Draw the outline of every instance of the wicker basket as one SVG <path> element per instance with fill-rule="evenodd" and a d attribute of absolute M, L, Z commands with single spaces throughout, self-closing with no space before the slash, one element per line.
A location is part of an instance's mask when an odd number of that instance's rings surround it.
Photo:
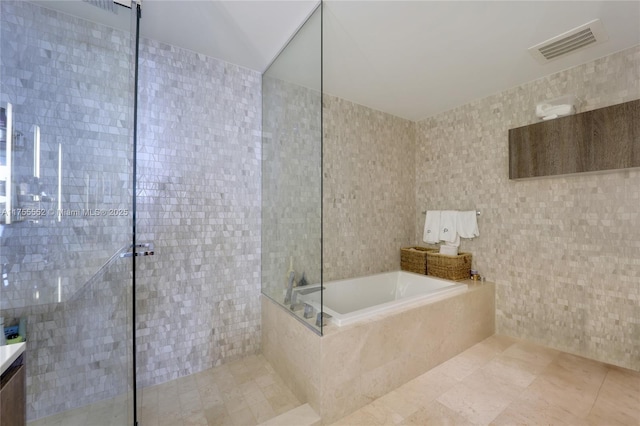
<path fill-rule="evenodd" d="M 427 252 L 428 275 L 453 280 L 461 280 L 470 278 L 470 272 L 472 260 L 472 253 L 460 253 L 456 256 L 452 256 L 440 254 L 438 251 Z"/>
<path fill-rule="evenodd" d="M 415 246 L 413 247 L 409 247 L 401 248 L 401 269 L 410 272 L 426 275 L 427 273 L 427 252 L 436 252 L 436 249 Z"/>

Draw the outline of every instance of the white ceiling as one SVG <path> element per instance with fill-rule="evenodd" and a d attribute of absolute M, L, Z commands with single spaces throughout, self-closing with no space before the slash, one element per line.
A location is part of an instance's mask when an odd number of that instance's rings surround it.
<path fill-rule="evenodd" d="M 233 0 L 229 1 L 207 0 L 142 0 L 142 17 L 140 27 L 141 36 L 184 48 L 262 72 L 278 53 L 316 7 L 318 0 Z M 133 31 L 133 16 L 127 9 L 117 5 L 115 14 L 90 4 L 90 2 L 108 2 L 109 0 L 31 0 L 34 3 L 86 19 L 113 27 Z"/>
<path fill-rule="evenodd" d="M 418 120 L 509 88 L 607 55 L 640 43 L 640 1 L 390 1 L 329 1 L 324 2 L 323 75 L 325 92 L 408 119 Z M 143 0 L 141 35 L 202 53 L 262 72 L 315 7 L 316 0 L 283 1 Z M 527 52 L 527 48 L 599 17 L 610 40 L 542 65 Z M 77 1 L 44 1 L 50 5 L 87 18 L 118 26 L 105 21 L 107 13 L 87 4 L 79 5 Z"/>
<path fill-rule="evenodd" d="M 640 43 L 640 1 L 504 1 L 440 2 L 426 1 L 404 2 L 397 1 L 359 2 L 327 1 L 324 16 L 324 91 L 373 108 L 413 120 L 425 118 L 469 102 L 615 52 Z M 536 61 L 526 50 L 532 46 L 599 17 L 610 41 L 589 47 L 543 65 Z"/>
<path fill-rule="evenodd" d="M 287 41 L 304 22 L 316 5 L 317 0 L 287 1 L 266 1 L 156 0 L 142 0 L 143 17 L 141 23 L 141 34 L 146 37 L 182 47 L 262 72 L 280 51 Z"/>

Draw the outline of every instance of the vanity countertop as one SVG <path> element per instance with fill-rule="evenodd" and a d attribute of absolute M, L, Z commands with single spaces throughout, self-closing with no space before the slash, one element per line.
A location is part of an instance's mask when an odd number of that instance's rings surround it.
<path fill-rule="evenodd" d="M 22 342 L 9 345 L 0 346 L 0 374 L 3 374 L 8 367 L 23 353 L 26 347 L 26 343 Z"/>

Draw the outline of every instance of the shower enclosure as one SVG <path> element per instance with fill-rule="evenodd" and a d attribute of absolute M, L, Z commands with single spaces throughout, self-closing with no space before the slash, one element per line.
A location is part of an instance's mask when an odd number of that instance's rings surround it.
<path fill-rule="evenodd" d="M 322 7 L 320 4 L 264 73 L 262 79 L 262 258 L 262 293 L 292 313 L 295 317 L 321 335 L 323 322 L 319 319 L 322 315 L 322 157 Z"/>
<path fill-rule="evenodd" d="M 47 2 L 1 1 L 0 6 L 0 210 L 0 262 L 2 269 L 0 288 L 0 312 L 6 327 L 25 323 L 27 378 L 27 416 L 31 420 L 103 400 L 109 400 L 100 408 L 115 424 L 135 424 L 134 323 L 134 258 L 132 253 L 134 208 L 134 96 L 136 48 L 136 4 L 130 9 L 108 2 Z"/>

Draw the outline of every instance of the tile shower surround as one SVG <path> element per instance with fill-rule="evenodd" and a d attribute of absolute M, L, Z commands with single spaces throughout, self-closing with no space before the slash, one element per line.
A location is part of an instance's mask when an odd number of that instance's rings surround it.
<path fill-rule="evenodd" d="M 16 179 L 32 174 L 32 125 L 41 126 L 41 182 L 46 193 L 57 194 L 58 143 L 63 146 L 63 185 L 62 208 L 74 211 L 86 208 L 126 208 L 131 198 L 131 181 L 126 169 L 132 158 L 130 143 L 132 101 L 130 80 L 132 69 L 128 60 L 131 54 L 131 39 L 128 34 L 45 9 L 26 2 L 0 1 L 0 27 L 2 42 L 2 102 L 13 102 L 16 128 L 26 134 L 24 149 L 15 151 Z M 131 306 L 129 263 L 115 262 L 103 273 L 89 279 L 111 256 L 130 241 L 130 217 L 64 217 L 58 223 L 54 215 L 46 215 L 39 223 L 21 222 L 3 226 L 0 263 L 11 265 L 5 285 L 0 286 L 0 310 L 9 325 L 21 317 L 27 317 L 27 410 L 29 420 L 125 392 L 129 381 L 131 352 L 123 342 L 130 338 L 130 320 L 124 306 Z M 58 208 L 52 203 L 43 203 L 42 209 Z M 109 155 L 105 156 L 105 144 L 109 146 Z"/>
<path fill-rule="evenodd" d="M 260 239 L 261 77 L 258 73 L 199 54 L 150 40 L 141 42 L 140 97 L 138 160 L 138 239 L 155 241 L 156 256 L 140 261 L 137 273 L 138 369 L 139 384 L 143 386 L 155 384 L 209 368 L 260 350 Z"/>
<path fill-rule="evenodd" d="M 26 2 L 1 1 L 2 64 L 0 70 L 2 77 L 2 102 L 12 102 L 14 109 L 14 129 L 23 132 L 22 148 L 16 146 L 14 156 L 14 182 L 25 183 L 32 177 L 33 151 L 33 124 L 41 127 L 41 182 L 43 191 L 57 198 L 58 162 L 58 144 L 62 145 L 63 181 L 62 208 L 72 211 L 91 209 L 127 208 L 131 198 L 131 183 L 127 168 L 132 156 L 130 145 L 133 98 L 131 94 L 132 64 L 126 60 L 131 54 L 131 38 L 124 32 L 88 24 L 83 20 L 51 11 Z M 63 298 L 70 297 L 118 250 L 130 241 L 130 216 L 88 217 L 64 216 L 60 223 L 50 212 L 36 224 L 25 221 L 3 226 L 0 262 L 10 265 L 8 285 L 2 287 L 1 310 L 58 301 L 58 280 L 60 276 Z M 46 209 L 57 209 L 57 203 L 43 201 L 39 207 Z M 109 145 L 109 155 L 105 156 L 105 144 Z M 18 207 L 33 207 L 19 203 Z M 33 296 L 38 290 L 38 300 Z"/>
<path fill-rule="evenodd" d="M 141 48 L 138 154 L 138 240 L 155 242 L 156 256 L 137 261 L 138 383 L 143 386 L 159 383 L 205 369 L 259 351 L 260 345 L 260 122 L 260 74 L 195 53 L 144 39 Z M 124 333 L 129 332 L 129 319 L 115 308 L 130 305 L 130 271 L 117 261 L 104 274 L 86 282 L 110 256 L 130 241 L 130 217 L 103 220 L 70 219 L 58 224 L 20 224 L 3 228 L 2 263 L 12 263 L 9 288 L 1 287 L 2 315 L 9 319 L 28 316 L 28 417 L 33 419 L 125 392 L 127 357 Z M 99 207 L 126 207 L 131 199 L 129 170 L 123 169 L 131 158 L 130 135 L 130 73 L 126 59 L 131 53 L 130 35 L 25 2 L 2 1 L 2 84 L 25 97 L 16 102 L 16 128 L 24 130 L 37 121 L 42 127 L 44 184 L 56 187 L 57 143 L 63 143 L 65 171 L 63 199 L 65 208 L 82 208 L 88 186 L 89 200 Z M 57 274 L 62 275 L 63 303 L 56 304 Z M 32 282 L 39 284 L 42 305 L 34 304 Z M 86 179 L 87 175 L 105 177 L 105 183 Z M 33 152 L 26 151 L 22 156 L 29 162 Z M 8 53 L 10 46 L 18 46 L 19 52 Z"/>

